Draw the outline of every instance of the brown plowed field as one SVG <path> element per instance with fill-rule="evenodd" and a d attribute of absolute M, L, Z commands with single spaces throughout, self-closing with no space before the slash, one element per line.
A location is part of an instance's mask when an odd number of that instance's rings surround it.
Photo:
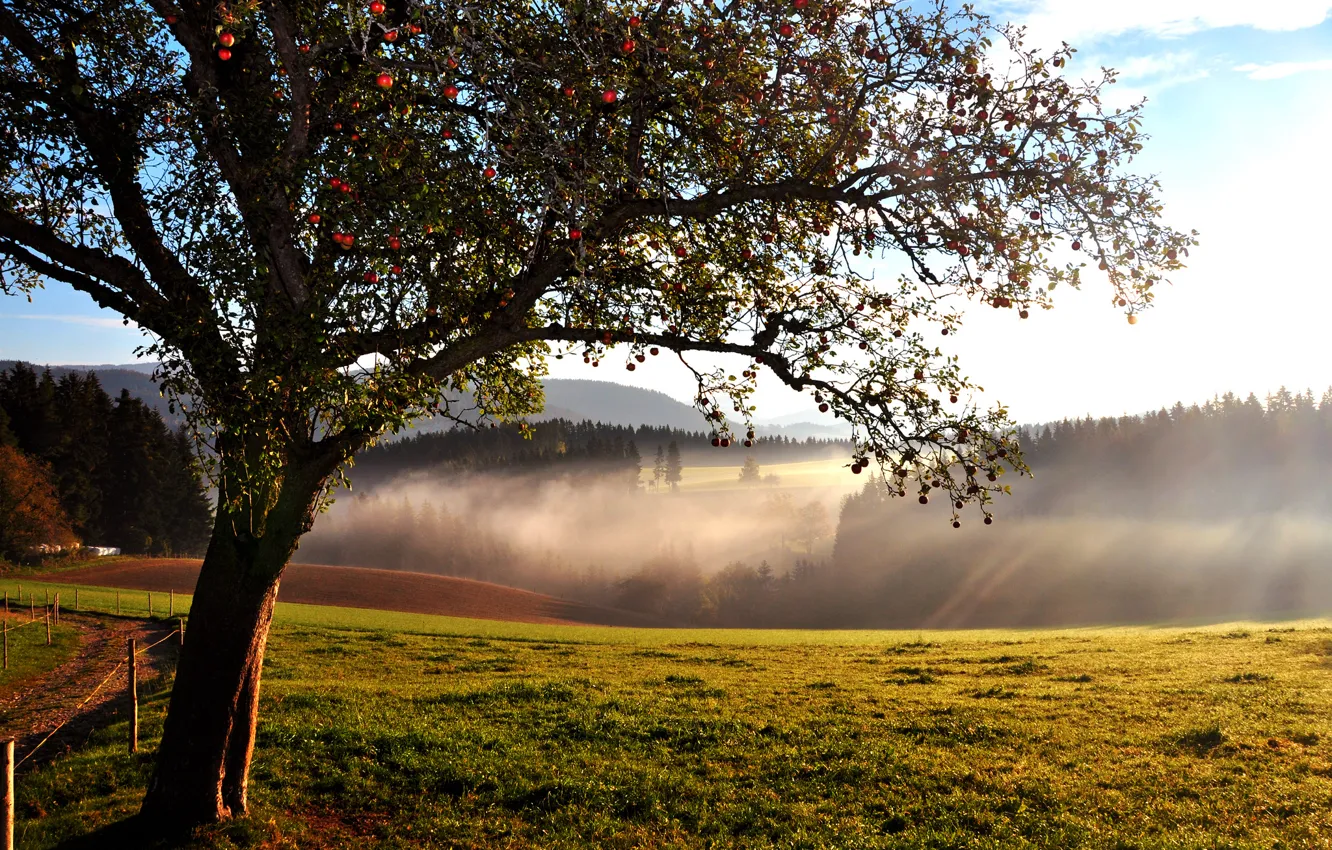
<path fill-rule="evenodd" d="M 666 624 L 648 616 L 623 610 L 596 607 L 533 592 L 472 580 L 400 571 L 318 565 L 292 564 L 286 569 L 279 590 L 278 601 L 532 623 L 622 626 L 662 626 Z M 57 575 L 56 580 L 65 583 L 157 591 L 193 592 L 201 561 L 192 559 L 146 559 L 119 561 Z"/>

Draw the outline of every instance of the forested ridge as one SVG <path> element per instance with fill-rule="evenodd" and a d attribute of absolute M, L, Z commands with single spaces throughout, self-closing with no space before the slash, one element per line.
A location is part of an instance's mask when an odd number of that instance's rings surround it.
<path fill-rule="evenodd" d="M 212 514 L 190 438 L 183 427 L 171 431 L 156 411 L 124 390 L 114 399 L 104 391 L 95 372 L 70 372 L 55 378 L 49 370 L 38 373 L 32 366 L 20 363 L 0 373 L 0 443 L 21 454 L 27 475 L 42 477 L 49 483 L 62 516 L 54 518 L 57 528 L 66 527 L 81 544 L 118 547 L 127 553 L 166 555 L 201 554 L 206 547 Z M 18 538 L 16 524 L 24 491 L 0 494 L 14 503 L 2 519 L 0 554 L 18 558 L 33 542 L 4 544 L 5 537 Z M 20 481 L 11 475 L 0 488 L 17 491 Z M 55 534 L 48 545 L 68 545 L 68 535 Z"/>
<path fill-rule="evenodd" d="M 1252 393 L 1243 399 L 1230 392 L 1203 403 L 1120 417 L 1071 419 L 1022 429 L 1020 442 L 1035 478 L 1013 488 L 1017 498 L 1001 500 L 1001 507 L 1029 514 L 1101 513 L 1106 515 L 1190 517 L 1202 519 L 1288 513 L 1326 516 L 1332 508 L 1332 388 L 1316 400 L 1311 390 L 1295 394 L 1283 387 L 1262 401 Z"/>

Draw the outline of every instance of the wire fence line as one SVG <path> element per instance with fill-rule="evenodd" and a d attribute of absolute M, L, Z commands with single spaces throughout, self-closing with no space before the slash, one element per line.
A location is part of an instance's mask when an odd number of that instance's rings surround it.
<path fill-rule="evenodd" d="M 69 716 L 55 727 L 24 756 L 16 762 L 15 769 L 19 767 L 30 758 L 62 728 L 71 720 L 75 718 L 80 710 L 114 677 L 125 667 L 127 661 L 120 661 L 79 704 Z M 174 638 L 178 639 L 178 628 L 148 646 L 136 649 L 135 654 L 139 655 L 147 652 L 164 642 Z"/>

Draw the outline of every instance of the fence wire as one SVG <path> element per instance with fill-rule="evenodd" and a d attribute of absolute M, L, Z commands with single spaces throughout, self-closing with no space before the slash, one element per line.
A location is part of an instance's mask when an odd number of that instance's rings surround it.
<path fill-rule="evenodd" d="M 14 764 L 16 769 L 29 759 L 65 725 L 76 716 L 81 709 L 125 666 L 126 662 L 121 660 L 73 711 L 70 715 L 63 720 L 54 728 L 20 760 Z M 168 640 L 178 636 L 180 627 L 160 639 L 144 647 L 136 649 L 135 656 L 142 654 Z"/>

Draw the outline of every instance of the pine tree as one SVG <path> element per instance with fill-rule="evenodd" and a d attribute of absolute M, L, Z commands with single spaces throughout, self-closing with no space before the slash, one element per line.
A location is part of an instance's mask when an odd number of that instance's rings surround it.
<path fill-rule="evenodd" d="M 187 427 L 183 424 L 167 438 L 164 455 L 166 460 L 163 483 L 166 507 L 164 548 L 177 555 L 204 555 L 211 530 L 212 511 Z"/>
<path fill-rule="evenodd" d="M 653 481 L 654 489 L 659 489 L 667 472 L 667 465 L 664 450 L 662 446 L 658 445 L 656 452 L 653 473 Z"/>
<path fill-rule="evenodd" d="M 677 490 L 682 478 L 682 466 L 679 449 L 676 441 L 672 440 L 667 447 L 666 460 L 665 481 L 672 491 Z"/>
<path fill-rule="evenodd" d="M 58 428 L 50 459 L 62 503 L 77 533 L 86 541 L 101 540 L 105 535 L 101 520 L 103 496 L 97 477 L 108 455 L 108 425 L 111 415 L 112 403 L 94 373 L 67 373 L 56 384 L 53 400 L 55 418 Z"/>
<path fill-rule="evenodd" d="M 7 375 L 0 376 L 0 406 L 4 407 L 10 420 L 10 426 L 17 440 L 17 447 L 30 457 L 49 462 L 57 435 L 58 423 L 54 408 L 54 382 L 48 370 L 40 376 L 29 364 L 20 362 L 15 364 Z"/>
<path fill-rule="evenodd" d="M 17 438 L 9 427 L 9 417 L 3 406 L 0 406 L 0 447 L 8 446 L 12 447 L 17 445 Z"/>
<path fill-rule="evenodd" d="M 636 446 L 635 441 L 629 440 L 625 449 L 626 470 L 629 477 L 628 480 L 632 487 L 636 488 L 639 486 L 642 469 L 642 460 L 641 455 Z"/>
<path fill-rule="evenodd" d="M 761 477 L 759 464 L 753 456 L 747 456 L 744 465 L 739 474 L 739 482 L 743 484 L 752 485 L 758 485 L 761 481 Z"/>

